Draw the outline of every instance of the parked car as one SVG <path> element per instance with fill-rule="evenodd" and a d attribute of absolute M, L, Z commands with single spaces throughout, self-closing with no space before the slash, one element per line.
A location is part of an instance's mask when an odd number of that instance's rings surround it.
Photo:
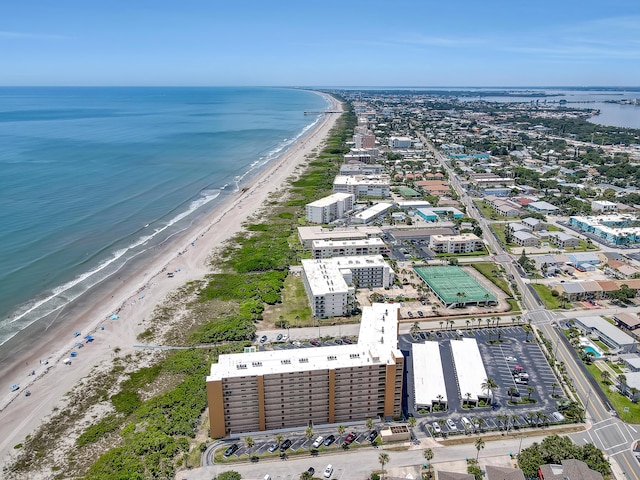
<path fill-rule="evenodd" d="M 520 397 L 521 395 L 520 391 L 516 389 L 516 390 L 508 392 L 510 396 L 515 397 Z"/>
<path fill-rule="evenodd" d="M 407 313 L 410 318 L 413 318 L 413 313 L 410 311 L 407 312 Z"/>
<path fill-rule="evenodd" d="M 268 449 L 268 452 L 272 453 L 276 451 L 278 448 L 278 444 L 276 443 L 274 443 L 270 445 Z"/>
<path fill-rule="evenodd" d="M 342 339 L 345 344 L 353 344 L 353 341 L 348 337 L 343 337 Z"/>
<path fill-rule="evenodd" d="M 455 423 L 452 419 L 448 419 L 447 418 L 446 423 L 449 429 L 453 431 L 457 430 L 457 427 Z"/>
<path fill-rule="evenodd" d="M 420 331 L 419 336 L 421 339 L 425 340 L 427 339 L 427 335 L 423 332 L 421 332 Z"/>
<path fill-rule="evenodd" d="M 334 343 L 338 345 L 342 345 L 344 343 L 341 339 L 337 338 L 339 339 L 335 339 L 334 342 Z"/>
<path fill-rule="evenodd" d="M 276 338 L 277 341 L 281 341 L 283 339 L 283 335 L 282 334 L 278 334 Z"/>
<path fill-rule="evenodd" d="M 260 343 L 263 343 L 267 341 L 267 337 L 268 336 L 265 335 L 261 336 L 260 341 Z"/>
<path fill-rule="evenodd" d="M 330 446 L 335 440 L 335 436 L 333 435 L 329 435 L 324 441 L 324 446 Z"/>
<path fill-rule="evenodd" d="M 288 340 L 289 339 L 289 335 L 288 334 L 284 334 L 281 339 L 284 341 Z"/>
<path fill-rule="evenodd" d="M 330 463 L 325 469 L 323 475 L 326 478 L 330 478 L 333 472 L 333 467 Z"/>
<path fill-rule="evenodd" d="M 424 317 L 424 315 L 423 311 L 419 310 L 417 312 L 419 317 Z"/>
<path fill-rule="evenodd" d="M 307 471 L 308 472 L 312 475 L 316 472 L 315 471 L 314 467 L 309 467 Z"/>
<path fill-rule="evenodd" d="M 229 457 L 239 449 L 239 447 L 237 444 L 233 444 L 225 450 L 224 455 L 224 457 Z"/>
<path fill-rule="evenodd" d="M 292 444 L 292 442 L 290 439 L 286 439 L 280 446 L 280 451 L 283 452 L 290 448 Z"/>
<path fill-rule="evenodd" d="M 357 435 L 355 432 L 350 432 L 345 439 L 344 442 L 347 445 L 349 445 L 356 439 Z"/>
<path fill-rule="evenodd" d="M 506 356 L 505 359 L 507 361 L 509 361 L 514 362 L 518 360 L 515 357 L 511 356 Z"/>
<path fill-rule="evenodd" d="M 442 332 L 438 331 L 437 333 L 436 331 L 436 336 L 442 338 L 440 337 L 444 337 L 443 336 Z"/>
<path fill-rule="evenodd" d="M 376 430 L 372 430 L 368 436 L 368 438 L 367 436 L 369 442 L 373 443 L 378 436 L 378 432 Z"/>
<path fill-rule="evenodd" d="M 311 339 L 309 343 L 314 346 L 320 346 L 321 344 L 321 342 L 317 339 Z"/>
<path fill-rule="evenodd" d="M 313 448 L 318 448 L 322 443 L 324 439 L 324 437 L 322 436 L 318 436 L 315 440 L 312 445 Z"/>
<path fill-rule="evenodd" d="M 441 428 L 438 422 L 436 421 L 435 420 L 432 424 L 433 429 L 435 433 L 441 433 Z"/>

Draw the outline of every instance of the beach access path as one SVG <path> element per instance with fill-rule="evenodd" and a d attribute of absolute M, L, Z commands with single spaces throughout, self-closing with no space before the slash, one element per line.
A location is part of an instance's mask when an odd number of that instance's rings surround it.
<path fill-rule="evenodd" d="M 0 386 L 7 386 L 7 390 L 0 395 L 0 466 L 4 466 L 10 459 L 15 445 L 21 442 L 41 424 L 57 405 L 61 405 L 65 394 L 97 367 L 111 363 L 115 347 L 120 347 L 120 357 L 132 353 L 145 318 L 150 318 L 154 310 L 170 292 L 190 281 L 201 279 L 211 271 L 208 261 L 211 252 L 242 230 L 242 225 L 254 212 L 258 211 L 270 193 L 279 189 L 313 151 L 320 148 L 340 114 L 327 112 L 311 130 L 281 156 L 241 187 L 239 191 L 208 216 L 158 251 L 154 258 L 108 290 L 94 292 L 90 301 L 80 302 L 66 315 L 71 317 L 59 328 L 54 325 L 42 329 L 30 337 L 30 346 L 17 353 L 12 361 L 0 364 Z M 89 334 L 95 339 L 80 349 L 69 365 L 63 363 L 79 341 Z M 332 104 L 328 111 L 341 112 L 343 107 L 337 100 L 327 95 Z M 9 394 L 8 387 L 17 382 L 21 388 Z M 73 331 L 81 332 L 81 336 L 74 338 Z M 110 320 L 115 311 L 119 319 Z M 173 278 L 168 277 L 167 272 L 174 272 Z M 26 390 L 31 392 L 30 396 L 23 395 Z"/>

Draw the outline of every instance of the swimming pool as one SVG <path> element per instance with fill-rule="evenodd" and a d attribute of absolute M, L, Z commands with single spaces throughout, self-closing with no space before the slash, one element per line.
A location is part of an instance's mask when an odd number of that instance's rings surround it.
<path fill-rule="evenodd" d="M 585 346 L 584 349 L 586 352 L 590 352 L 591 353 L 596 357 L 600 357 L 602 356 L 600 352 L 595 349 L 591 346 Z"/>

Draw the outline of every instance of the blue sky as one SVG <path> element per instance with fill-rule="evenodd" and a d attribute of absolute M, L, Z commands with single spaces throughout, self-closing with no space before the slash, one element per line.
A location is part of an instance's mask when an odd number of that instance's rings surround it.
<path fill-rule="evenodd" d="M 640 86 L 640 0 L 620 0 L 446 1 L 274 0 L 216 0 L 44 1 L 4 2 L 0 15 L 0 85 L 252 85 L 341 86 Z"/>

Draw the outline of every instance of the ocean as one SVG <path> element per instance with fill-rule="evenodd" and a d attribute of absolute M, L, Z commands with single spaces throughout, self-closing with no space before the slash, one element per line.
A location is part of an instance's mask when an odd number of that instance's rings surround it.
<path fill-rule="evenodd" d="M 317 93 L 302 90 L 267 88 L 0 88 L 0 242 L 0 345 L 41 318 L 61 312 L 67 304 L 87 293 L 92 287 L 121 271 L 124 267 L 208 213 L 282 153 L 318 121 L 318 115 L 304 115 L 304 110 L 325 110 L 329 103 Z"/>

